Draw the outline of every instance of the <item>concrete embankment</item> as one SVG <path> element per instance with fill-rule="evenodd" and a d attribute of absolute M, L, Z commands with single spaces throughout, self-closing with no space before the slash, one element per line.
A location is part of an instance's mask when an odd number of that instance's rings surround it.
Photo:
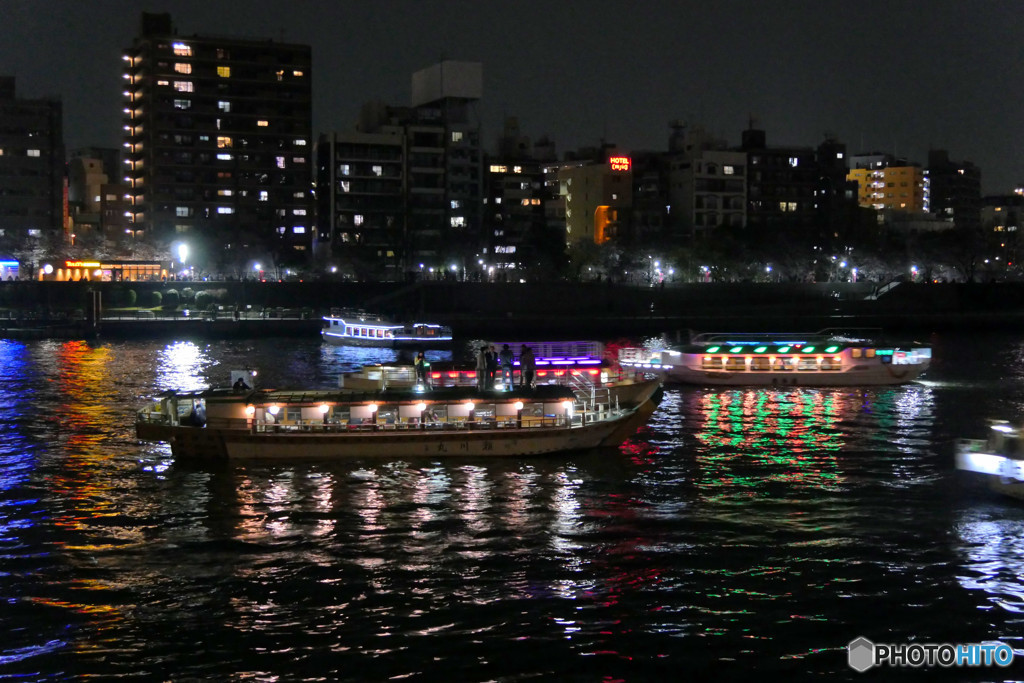
<path fill-rule="evenodd" d="M 457 337 L 489 339 L 632 338 L 684 331 L 807 331 L 829 327 L 872 327 L 920 335 L 947 329 L 1024 329 L 1024 284 L 900 284 L 874 299 L 875 286 L 864 283 L 780 284 L 685 284 L 651 288 L 600 283 L 472 283 L 442 282 L 390 283 L 290 282 L 278 283 L 190 283 L 197 291 L 209 286 L 227 310 L 238 306 L 243 312 L 282 307 L 305 310 L 304 316 L 259 318 L 243 313 L 242 318 L 193 319 L 169 312 L 154 319 L 64 323 L 48 323 L 45 313 L 59 308 L 64 300 L 87 291 L 99 291 L 104 304 L 122 298 L 124 287 L 163 289 L 170 283 L 15 283 L 17 290 L 0 287 L 8 306 L 16 302 L 26 314 L 0 320 L 0 337 L 26 336 L 173 337 L 239 337 L 316 335 L 321 325 L 320 315 L 334 308 L 361 308 L 403 321 L 418 320 L 452 325 Z"/>

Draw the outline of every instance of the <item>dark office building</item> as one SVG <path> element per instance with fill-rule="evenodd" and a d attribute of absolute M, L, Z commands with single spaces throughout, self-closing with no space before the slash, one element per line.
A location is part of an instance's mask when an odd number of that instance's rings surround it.
<path fill-rule="evenodd" d="M 177 35 L 169 14 L 142 15 L 142 32 L 125 54 L 125 182 L 129 184 L 136 235 L 161 244 L 186 242 L 199 262 L 206 258 L 212 267 L 237 268 L 254 259 L 274 259 L 278 265 L 304 262 L 309 258 L 313 244 L 311 105 L 311 47 L 269 40 Z"/>
<path fill-rule="evenodd" d="M 957 229 L 976 230 L 981 226 L 981 173 L 979 168 L 970 162 L 951 161 L 946 150 L 930 150 L 928 157 L 928 171 L 930 203 L 930 211 L 943 220 L 953 223 Z"/>
<path fill-rule="evenodd" d="M 14 77 L 0 77 L 0 251 L 9 256 L 15 251 L 30 248 L 35 240 L 62 238 L 65 225 L 65 153 L 62 128 L 62 106 L 59 100 L 44 99 L 34 100 L 16 98 Z"/>

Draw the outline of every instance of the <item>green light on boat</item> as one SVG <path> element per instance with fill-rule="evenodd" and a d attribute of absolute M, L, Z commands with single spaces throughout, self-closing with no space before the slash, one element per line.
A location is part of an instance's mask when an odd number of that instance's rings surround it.
<path fill-rule="evenodd" d="M 815 348 L 814 346 L 808 346 L 804 348 L 803 347 L 802 352 L 806 353 L 810 353 L 814 352 Z"/>
<path fill-rule="evenodd" d="M 729 349 L 730 353 L 740 353 L 744 350 L 742 346 L 735 346 Z"/>
<path fill-rule="evenodd" d="M 834 353 L 839 350 L 839 346 L 830 346 L 824 349 L 825 353 Z"/>
<path fill-rule="evenodd" d="M 767 346 L 759 346 L 754 349 L 755 354 L 756 353 L 763 353 L 767 350 Z"/>
<path fill-rule="evenodd" d="M 718 351 L 720 347 L 716 345 L 717 346 L 711 346 L 706 349 L 708 353 L 714 353 Z"/>
<path fill-rule="evenodd" d="M 782 346 L 777 349 L 778 354 L 779 353 L 788 353 L 790 350 L 790 346 Z"/>

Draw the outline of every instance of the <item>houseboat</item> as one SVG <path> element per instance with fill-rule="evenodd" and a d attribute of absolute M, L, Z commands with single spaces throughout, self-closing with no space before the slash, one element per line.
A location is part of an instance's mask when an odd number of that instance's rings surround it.
<path fill-rule="evenodd" d="M 961 470 L 985 475 L 991 488 L 1000 493 L 1024 500 L 1024 448 L 1022 448 L 1020 429 L 1005 421 L 994 420 L 989 423 L 989 431 L 986 439 L 961 439 L 957 441 L 955 457 L 956 467 Z"/>
<path fill-rule="evenodd" d="M 619 350 L 619 363 L 625 367 L 662 374 L 666 383 L 739 386 L 750 385 L 785 385 L 806 387 L 896 385 L 915 381 L 928 369 L 931 359 L 931 348 L 921 344 L 890 344 L 856 331 L 825 330 L 812 334 L 703 334 L 695 336 L 689 343 L 676 348 L 658 348 L 626 347 Z"/>
<path fill-rule="evenodd" d="M 581 402 L 568 387 L 547 384 L 530 390 L 482 391 L 461 386 L 423 391 L 390 389 L 360 394 L 338 390 L 255 390 L 220 388 L 194 392 L 165 392 L 136 414 L 136 434 L 140 440 L 168 442 L 175 459 L 198 461 L 257 459 L 322 459 L 361 458 L 534 456 L 618 446 L 636 431 L 655 409 L 651 401 L 629 408 L 606 402 Z"/>
<path fill-rule="evenodd" d="M 397 322 L 380 315 L 368 313 L 360 310 L 332 310 L 331 314 L 323 317 L 325 324 L 321 331 L 323 341 L 333 344 L 398 348 L 444 348 L 452 343 L 453 337 L 451 328 L 436 323 L 416 322 Z"/>

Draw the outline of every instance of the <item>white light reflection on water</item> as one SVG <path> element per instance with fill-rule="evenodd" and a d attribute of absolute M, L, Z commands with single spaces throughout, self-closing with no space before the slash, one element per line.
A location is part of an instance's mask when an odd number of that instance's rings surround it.
<path fill-rule="evenodd" d="M 177 341 L 160 350 L 157 356 L 155 383 L 158 391 L 170 390 L 181 391 L 197 391 L 206 389 L 210 386 L 205 376 L 213 362 L 209 355 L 199 348 L 193 341 Z"/>
<path fill-rule="evenodd" d="M 992 515 L 976 510 L 965 512 L 957 527 L 958 533 L 964 544 L 960 549 L 964 556 L 963 565 L 964 573 L 957 577 L 962 586 L 969 591 L 980 591 L 986 603 L 1017 614 L 1024 614 L 1024 519 L 993 519 Z"/>

